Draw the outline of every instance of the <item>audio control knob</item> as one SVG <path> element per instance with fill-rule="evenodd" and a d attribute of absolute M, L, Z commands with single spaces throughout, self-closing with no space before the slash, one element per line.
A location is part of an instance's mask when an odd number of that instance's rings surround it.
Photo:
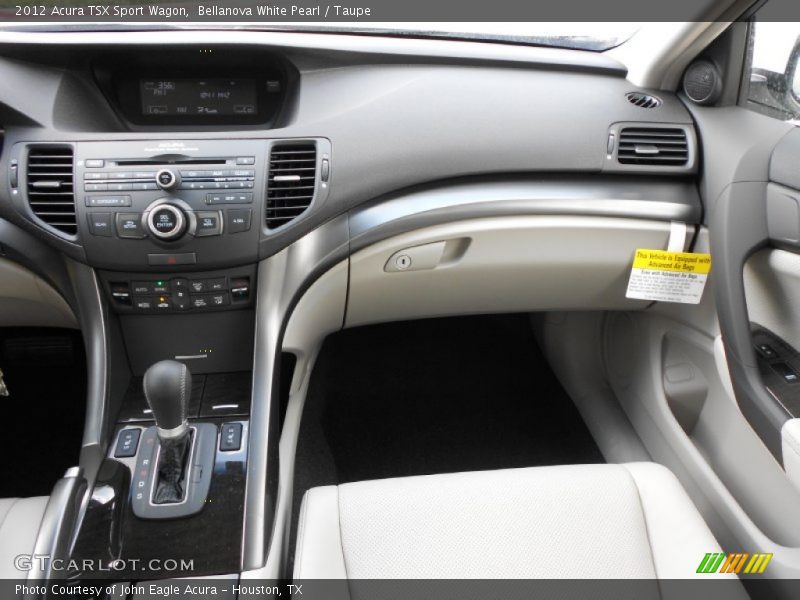
<path fill-rule="evenodd" d="M 156 174 L 156 183 L 162 190 L 171 190 L 176 188 L 180 182 L 180 175 L 171 169 L 161 169 Z"/>
<path fill-rule="evenodd" d="M 187 216 L 184 210 L 175 204 L 169 203 L 163 203 L 151 209 L 147 215 L 146 224 L 150 234 L 161 240 L 168 241 L 175 240 L 181 237 L 187 231 Z"/>

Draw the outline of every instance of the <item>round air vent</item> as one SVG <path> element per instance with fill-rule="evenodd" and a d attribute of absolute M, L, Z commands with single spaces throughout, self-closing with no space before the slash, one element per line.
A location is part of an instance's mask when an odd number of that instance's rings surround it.
<path fill-rule="evenodd" d="M 658 107 L 662 104 L 662 100 L 655 96 L 639 92 L 630 92 L 626 94 L 627 100 L 636 106 L 649 109 Z"/>
<path fill-rule="evenodd" d="M 708 105 L 716 103 L 720 96 L 722 89 L 722 82 L 721 77 L 717 68 L 712 62 L 705 60 L 697 60 L 688 67 L 684 75 L 683 82 L 683 91 L 689 99 L 698 104 L 704 105 Z"/>

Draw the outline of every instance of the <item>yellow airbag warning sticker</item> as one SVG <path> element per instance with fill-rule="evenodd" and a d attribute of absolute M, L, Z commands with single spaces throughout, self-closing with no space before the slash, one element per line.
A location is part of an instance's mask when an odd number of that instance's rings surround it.
<path fill-rule="evenodd" d="M 627 298 L 646 300 L 692 304 L 699 304 L 711 267 L 711 254 L 673 252 L 649 249 L 636 249 L 626 295 Z"/>

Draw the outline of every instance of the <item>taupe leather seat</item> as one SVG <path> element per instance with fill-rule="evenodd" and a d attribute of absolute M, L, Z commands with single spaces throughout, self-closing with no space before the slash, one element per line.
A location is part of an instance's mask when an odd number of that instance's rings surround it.
<path fill-rule="evenodd" d="M 48 500 L 47 496 L 40 497 L 0 499 L 0 579 L 23 579 L 27 577 L 27 572 L 18 570 L 15 566 L 15 557 L 33 552 L 40 526 Z"/>
<path fill-rule="evenodd" d="M 301 509 L 294 572 L 295 579 L 452 578 L 694 578 L 698 564 L 706 553 L 720 551 L 719 545 L 675 476 L 665 467 L 651 463 L 543 467 L 378 480 L 315 488 L 306 493 Z"/>

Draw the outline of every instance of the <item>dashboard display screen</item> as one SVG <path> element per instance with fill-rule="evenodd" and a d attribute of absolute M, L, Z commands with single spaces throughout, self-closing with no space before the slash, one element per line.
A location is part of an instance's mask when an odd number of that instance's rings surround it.
<path fill-rule="evenodd" d="M 210 116 L 253 116 L 258 113 L 257 102 L 256 81 L 252 79 L 144 79 L 140 80 L 142 114 L 146 116 L 193 116 L 197 117 Z"/>

